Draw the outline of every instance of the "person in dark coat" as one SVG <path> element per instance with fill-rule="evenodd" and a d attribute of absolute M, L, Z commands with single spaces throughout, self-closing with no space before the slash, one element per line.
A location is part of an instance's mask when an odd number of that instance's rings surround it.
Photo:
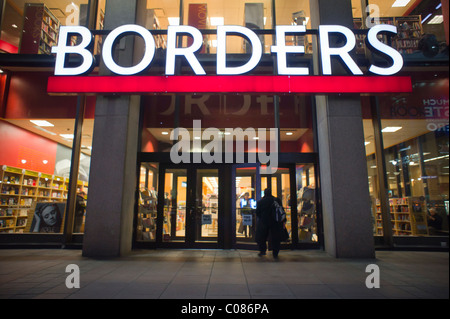
<path fill-rule="evenodd" d="M 274 258 L 278 258 L 278 254 L 280 249 L 280 245 L 282 237 L 282 224 L 278 223 L 274 218 L 272 214 L 272 206 L 274 201 L 276 201 L 281 205 L 281 200 L 273 196 L 270 189 L 265 189 L 263 198 L 257 202 L 256 214 L 257 218 L 256 240 L 260 252 L 259 255 L 260 256 L 266 255 L 267 246 L 266 242 L 270 234 L 270 243 L 272 247 L 273 255 Z"/>

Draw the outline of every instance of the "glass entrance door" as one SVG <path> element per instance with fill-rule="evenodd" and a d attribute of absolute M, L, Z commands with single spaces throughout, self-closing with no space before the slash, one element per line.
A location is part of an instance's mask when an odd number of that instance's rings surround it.
<path fill-rule="evenodd" d="M 218 244 L 219 220 L 219 169 L 201 169 L 193 167 L 179 168 L 163 167 L 162 170 L 163 181 L 159 181 L 163 184 L 163 195 L 159 194 L 160 197 L 163 196 L 163 201 L 159 208 L 158 216 L 161 216 L 162 222 L 160 222 L 161 228 L 159 241 L 163 243 L 178 243 L 186 247 L 192 247 L 202 243 L 214 244 Z"/>
<path fill-rule="evenodd" d="M 286 227 L 290 236 L 286 243 L 292 243 L 292 230 L 293 220 L 292 210 L 295 209 L 295 203 L 295 193 L 296 192 L 292 193 L 293 188 L 291 184 L 291 176 L 294 171 L 294 167 L 289 167 L 278 167 L 276 173 L 268 175 L 261 175 L 261 189 L 263 193 L 266 188 L 270 188 L 273 196 L 279 198 L 286 213 Z"/>
<path fill-rule="evenodd" d="M 256 215 L 255 213 L 257 201 L 261 198 L 261 193 L 259 167 L 255 165 L 235 165 L 235 190 L 234 207 L 235 231 L 236 244 L 252 245 L 256 245 L 255 241 L 256 227 Z"/>
<path fill-rule="evenodd" d="M 297 216 L 296 175 L 296 169 L 295 165 L 289 165 L 277 167 L 277 172 L 273 174 L 263 175 L 259 174 L 259 166 L 235 166 L 235 181 L 236 185 L 235 200 L 235 218 L 236 226 L 235 235 L 237 248 L 256 249 L 255 237 L 257 221 L 256 218 L 256 211 L 257 201 L 261 199 L 264 195 L 264 190 L 267 188 L 271 189 L 271 193 L 274 197 L 278 197 L 281 201 L 287 217 L 286 226 L 290 237 L 286 242 L 282 243 L 285 247 L 298 242 L 297 230 L 298 226 Z"/>

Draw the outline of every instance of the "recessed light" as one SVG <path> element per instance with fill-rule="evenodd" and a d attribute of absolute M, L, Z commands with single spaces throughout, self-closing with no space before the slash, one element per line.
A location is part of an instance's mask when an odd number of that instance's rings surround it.
<path fill-rule="evenodd" d="M 180 18 L 178 17 L 168 17 L 169 25 L 173 26 L 174 25 L 179 25 L 180 23 Z"/>
<path fill-rule="evenodd" d="M 365 146 L 371 143 L 372 142 L 365 142 Z"/>
<path fill-rule="evenodd" d="M 53 127 L 55 126 L 51 123 L 45 120 L 31 120 L 29 121 L 36 125 L 42 127 Z"/>
<path fill-rule="evenodd" d="M 409 0 L 397 0 L 393 3 L 392 7 L 404 7 L 411 1 Z"/>
<path fill-rule="evenodd" d="M 162 135 L 169 135 L 169 133 L 165 131 L 164 132 L 163 130 Z"/>
<path fill-rule="evenodd" d="M 212 17 L 211 16 L 210 21 L 211 26 L 219 26 L 224 25 L 224 17 Z"/>
<path fill-rule="evenodd" d="M 60 136 L 66 139 L 73 139 L 74 137 L 74 135 L 72 134 L 60 134 Z"/>
<path fill-rule="evenodd" d="M 13 29 L 14 28 L 18 28 L 19 27 L 15 24 L 12 24 Z"/>
<path fill-rule="evenodd" d="M 253 137 L 254 140 L 259 140 L 259 137 Z"/>
<path fill-rule="evenodd" d="M 383 133 L 393 132 L 397 132 L 399 130 L 403 128 L 401 127 L 393 126 L 391 127 L 387 127 L 382 130 Z"/>
<path fill-rule="evenodd" d="M 427 24 L 439 24 L 443 23 L 443 15 L 437 15 L 433 17 Z"/>
<path fill-rule="evenodd" d="M 286 135 L 290 136 L 293 135 L 293 132 L 286 132 Z"/>
<path fill-rule="evenodd" d="M 424 23 L 428 18 L 432 16 L 431 12 L 430 14 L 428 14 L 421 22 L 423 25 Z"/>

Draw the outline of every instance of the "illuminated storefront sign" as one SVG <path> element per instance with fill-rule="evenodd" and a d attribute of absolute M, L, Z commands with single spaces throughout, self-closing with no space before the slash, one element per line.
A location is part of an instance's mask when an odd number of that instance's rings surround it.
<path fill-rule="evenodd" d="M 385 67 L 371 65 L 368 70 L 375 76 L 362 77 L 341 77 L 337 79 L 330 79 L 329 84 L 325 87 L 326 77 L 332 76 L 331 59 L 336 56 L 343 61 L 353 76 L 364 74 L 349 53 L 355 48 L 356 42 L 354 33 L 346 27 L 335 25 L 319 26 L 320 60 L 322 64 L 322 76 L 311 76 L 309 67 L 290 67 L 287 62 L 289 53 L 306 53 L 303 45 L 291 46 L 286 45 L 286 36 L 294 34 L 304 35 L 306 30 L 304 25 L 288 26 L 276 26 L 276 45 L 271 46 L 271 52 L 276 55 L 278 75 L 259 78 L 242 75 L 254 69 L 260 61 L 263 53 L 262 44 L 257 34 L 248 28 L 240 26 L 217 26 L 217 48 L 216 75 L 203 79 L 199 76 L 207 74 L 194 53 L 202 49 L 203 36 L 200 30 L 191 26 L 169 26 L 167 32 L 167 40 L 165 76 L 135 76 L 149 67 L 155 55 L 156 46 L 153 36 L 150 31 L 140 25 L 122 25 L 110 32 L 104 41 L 102 52 L 102 58 L 105 65 L 109 70 L 117 75 L 127 76 L 126 90 L 117 93 L 150 92 L 184 92 L 188 87 L 191 92 L 263 92 L 267 93 L 282 92 L 338 93 L 407 92 L 411 90 L 410 78 L 398 77 L 377 77 L 382 76 L 394 75 L 400 71 L 403 65 L 403 59 L 399 52 L 378 40 L 378 34 L 387 32 L 397 34 L 396 26 L 389 25 L 377 25 L 368 30 L 367 39 L 370 48 L 389 57 L 392 61 L 392 65 Z M 52 53 L 56 53 L 55 76 L 72 76 L 58 83 L 64 77 L 50 77 L 48 89 L 49 93 L 103 93 L 112 91 L 101 89 L 102 85 L 98 81 L 95 86 L 98 90 L 85 86 L 88 80 L 85 75 L 93 69 L 94 58 L 89 49 L 93 38 L 92 34 L 87 28 L 80 26 L 61 26 L 58 45 L 52 48 Z M 146 45 L 143 56 L 137 64 L 125 67 L 117 64 L 113 57 L 113 47 L 119 38 L 131 34 L 139 35 Z M 247 39 L 252 49 L 249 60 L 242 66 L 227 66 L 227 39 L 228 35 L 237 35 Z M 172 78 L 175 73 L 175 61 L 178 56 L 184 57 L 196 76 Z M 339 34 L 345 38 L 344 45 L 337 47 L 330 46 L 330 34 Z M 67 55 L 80 55 L 83 63 L 75 67 L 66 65 Z M 111 77 L 95 77 L 103 82 L 103 86 L 120 83 L 124 84 L 123 79 Z M 187 47 L 177 47 L 177 37 L 187 35 L 193 39 Z M 76 46 L 67 45 L 69 37 L 77 35 L 79 40 Z M 265 84 L 255 86 L 248 81 L 265 80 Z M 189 80 L 192 85 L 178 85 L 181 80 Z M 199 89 L 199 84 L 206 85 L 199 90 L 191 90 L 193 85 Z M 226 79 L 225 75 L 239 75 L 237 82 L 236 77 Z M 144 82 L 147 88 L 141 87 Z"/>

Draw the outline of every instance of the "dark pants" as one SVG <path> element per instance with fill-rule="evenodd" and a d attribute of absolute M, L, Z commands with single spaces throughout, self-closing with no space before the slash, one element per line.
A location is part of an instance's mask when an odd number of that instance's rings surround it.
<path fill-rule="evenodd" d="M 267 240 L 269 240 L 269 249 L 272 249 L 274 257 L 278 255 L 280 248 L 280 234 L 279 225 L 275 224 L 271 225 L 266 225 L 260 221 L 257 228 L 256 235 L 256 241 L 258 245 L 259 250 L 261 253 L 265 253 L 267 249 Z"/>

